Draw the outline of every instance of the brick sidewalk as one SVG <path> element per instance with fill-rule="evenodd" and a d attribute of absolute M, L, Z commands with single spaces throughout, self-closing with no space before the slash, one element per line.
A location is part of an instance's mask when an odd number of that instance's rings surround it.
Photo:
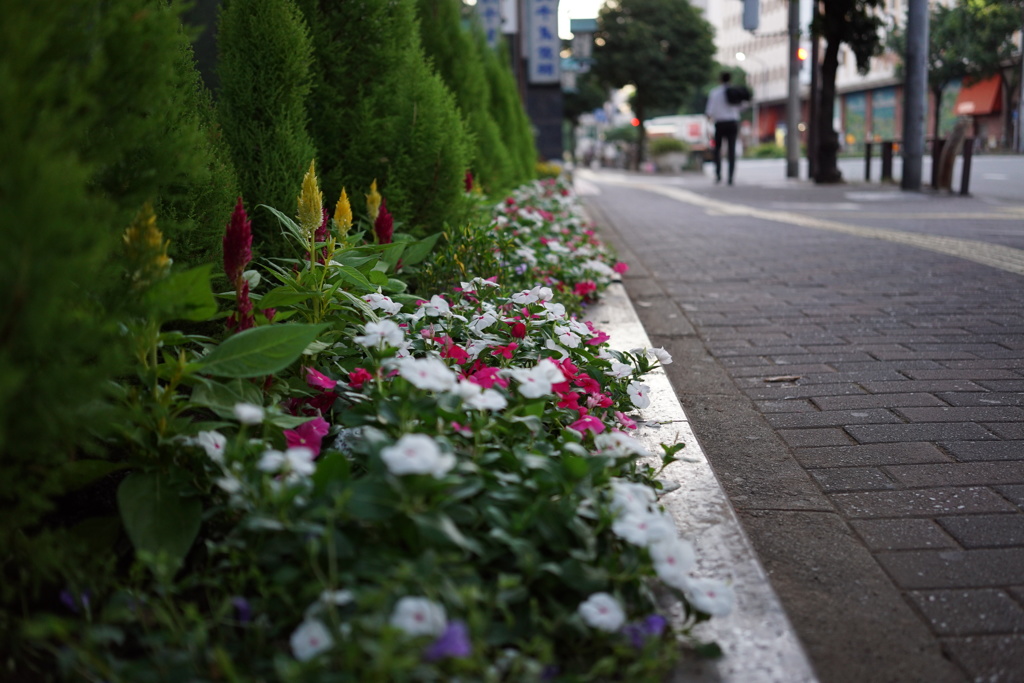
<path fill-rule="evenodd" d="M 684 201 L 621 183 L 664 180 L 582 173 L 577 181 L 600 191 L 582 196 L 585 205 L 632 268 L 625 283 L 654 344 L 666 346 L 678 361 L 667 368 L 696 433 L 739 516 L 823 682 L 930 681 L 1024 681 L 1024 277 L 1018 273 L 1024 254 L 995 248 L 997 268 L 970 261 L 990 245 L 1024 248 L 1024 216 L 1019 207 L 987 205 L 972 199 L 905 195 L 862 186 L 816 188 L 800 182 L 772 187 L 716 188 L 696 177 L 676 183 L 700 196 Z M 899 242 L 908 235 L 945 237 L 944 253 Z M 837 233 L 833 221 L 856 228 Z"/>

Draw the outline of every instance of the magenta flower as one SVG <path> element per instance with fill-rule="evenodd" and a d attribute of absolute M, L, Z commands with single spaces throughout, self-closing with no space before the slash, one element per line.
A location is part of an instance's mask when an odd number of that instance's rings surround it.
<path fill-rule="evenodd" d="M 629 269 L 629 265 L 624 262 L 618 262 L 612 266 L 612 270 L 617 273 L 622 274 L 626 273 Z"/>
<path fill-rule="evenodd" d="M 590 280 L 585 281 L 576 283 L 574 286 L 574 293 L 582 298 L 586 297 L 597 290 L 597 284 Z"/>
<path fill-rule="evenodd" d="M 479 385 L 485 389 L 490 389 L 496 384 L 504 388 L 508 386 L 508 381 L 499 376 L 500 368 L 487 367 L 479 370 L 468 376 L 467 379 L 472 382 Z"/>
<path fill-rule="evenodd" d="M 466 658 L 472 655 L 472 647 L 467 627 L 463 621 L 456 620 L 448 623 L 443 633 L 424 651 L 424 658 L 431 662 L 446 658 Z"/>
<path fill-rule="evenodd" d="M 320 452 L 322 440 L 329 430 L 329 425 L 322 417 L 318 417 L 301 425 L 294 430 L 285 430 L 284 433 L 288 448 L 303 447 L 310 449 L 316 456 Z"/>
<path fill-rule="evenodd" d="M 518 348 L 518 343 L 513 342 L 505 346 L 494 346 L 491 354 L 494 356 L 501 356 L 507 359 L 512 360 L 514 351 Z"/>
<path fill-rule="evenodd" d="M 246 266 L 252 259 L 252 241 L 251 222 L 247 217 L 241 196 L 239 196 L 235 208 L 229 221 L 222 241 L 224 268 L 230 282 L 237 287 Z"/>
<path fill-rule="evenodd" d="M 518 322 L 511 323 L 511 328 L 510 332 L 511 336 L 518 339 L 522 339 L 526 336 L 527 330 L 526 325 L 522 322 L 516 321 Z"/>
<path fill-rule="evenodd" d="M 336 381 L 312 368 L 307 368 L 306 377 L 307 384 L 312 387 L 321 389 L 327 391 L 334 389 L 337 383 Z"/>
<path fill-rule="evenodd" d="M 391 244 L 393 236 L 393 218 L 386 206 L 386 200 L 382 199 L 380 209 L 373 228 L 379 244 Z"/>
<path fill-rule="evenodd" d="M 602 433 L 606 427 L 600 419 L 590 415 L 585 415 L 571 425 L 569 427 L 582 433 L 589 429 L 596 434 Z"/>
<path fill-rule="evenodd" d="M 468 193 L 473 191 L 474 180 L 473 175 L 471 171 L 467 170 L 464 177 L 465 191 Z"/>
<path fill-rule="evenodd" d="M 351 388 L 360 390 L 365 382 L 373 379 L 373 375 L 363 368 L 356 368 L 349 373 L 349 378 L 348 383 Z"/>

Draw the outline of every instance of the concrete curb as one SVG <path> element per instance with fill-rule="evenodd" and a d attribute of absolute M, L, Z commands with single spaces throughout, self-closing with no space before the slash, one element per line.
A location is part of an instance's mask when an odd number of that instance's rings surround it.
<path fill-rule="evenodd" d="M 697 439 L 664 370 L 658 369 L 643 379 L 650 387 L 651 407 L 639 412 L 643 420 L 635 434 L 653 454 L 661 452 L 660 444 L 686 443 L 678 455 L 683 459 L 666 468 L 662 476 L 680 487 L 662 496 L 661 501 L 671 513 L 682 536 L 694 544 L 698 558 L 697 575 L 731 582 L 737 599 L 732 614 L 715 618 L 697 627 L 694 632 L 703 639 L 717 641 L 725 655 L 719 660 L 685 660 L 668 679 L 672 683 L 817 683 L 817 677 L 779 601 Z M 610 285 L 601 302 L 588 310 L 587 318 L 610 336 L 611 348 L 625 350 L 652 345 L 621 282 Z"/>

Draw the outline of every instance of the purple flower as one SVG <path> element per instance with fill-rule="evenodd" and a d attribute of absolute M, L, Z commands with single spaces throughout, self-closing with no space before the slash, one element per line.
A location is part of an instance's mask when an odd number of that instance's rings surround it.
<path fill-rule="evenodd" d="M 661 637 L 667 625 L 665 618 L 657 614 L 653 614 L 638 622 L 633 622 L 624 626 L 621 631 L 637 649 L 642 649 L 649 638 Z"/>
<path fill-rule="evenodd" d="M 243 596 L 233 596 L 230 601 L 235 610 L 236 619 L 241 623 L 247 623 L 251 621 L 252 615 L 250 603 Z"/>
<path fill-rule="evenodd" d="M 69 590 L 65 589 L 59 592 L 59 601 L 72 612 L 76 614 L 80 613 L 82 608 L 88 611 L 90 607 L 90 591 L 84 591 L 77 596 Z"/>
<path fill-rule="evenodd" d="M 471 644 L 467 627 L 463 621 L 450 621 L 441 636 L 424 651 L 424 659 L 431 662 L 446 658 L 465 658 L 471 656 Z"/>

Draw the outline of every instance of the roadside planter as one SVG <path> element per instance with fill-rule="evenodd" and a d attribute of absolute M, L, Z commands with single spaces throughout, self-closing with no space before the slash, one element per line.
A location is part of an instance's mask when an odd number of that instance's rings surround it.
<path fill-rule="evenodd" d="M 63 666 L 111 681 L 280 679 L 297 681 L 438 680 L 482 681 L 656 679 L 670 669 L 682 646 L 713 657 L 718 648 L 689 636 L 693 625 L 731 610 L 732 589 L 713 578 L 692 575 L 696 554 L 658 503 L 658 475 L 684 444 L 667 445 L 653 455 L 634 437 L 630 412 L 651 403 L 643 375 L 672 359 L 660 348 L 610 349 L 607 335 L 578 315 L 625 266 L 615 262 L 587 225 L 568 186 L 554 180 L 527 185 L 491 209 L 481 226 L 419 241 L 397 233 L 375 187 L 368 196 L 366 215 L 356 220 L 344 192 L 329 219 L 311 166 L 304 183 L 296 219 L 274 212 L 306 256 L 252 264 L 247 212 L 240 200 L 224 237 L 228 335 L 222 340 L 167 330 L 169 321 L 223 319 L 209 286 L 209 269 L 157 276 L 138 296 L 167 303 L 162 317 L 132 324 L 140 349 L 139 379 L 125 395 L 137 423 L 125 427 L 134 445 L 118 495 L 121 518 L 135 552 L 135 571 L 113 582 L 69 585 L 65 612 L 36 622 L 37 636 L 58 653 Z M 134 228 L 139 239 L 156 226 L 150 214 Z M 684 619 L 667 619 L 665 593 Z"/>

